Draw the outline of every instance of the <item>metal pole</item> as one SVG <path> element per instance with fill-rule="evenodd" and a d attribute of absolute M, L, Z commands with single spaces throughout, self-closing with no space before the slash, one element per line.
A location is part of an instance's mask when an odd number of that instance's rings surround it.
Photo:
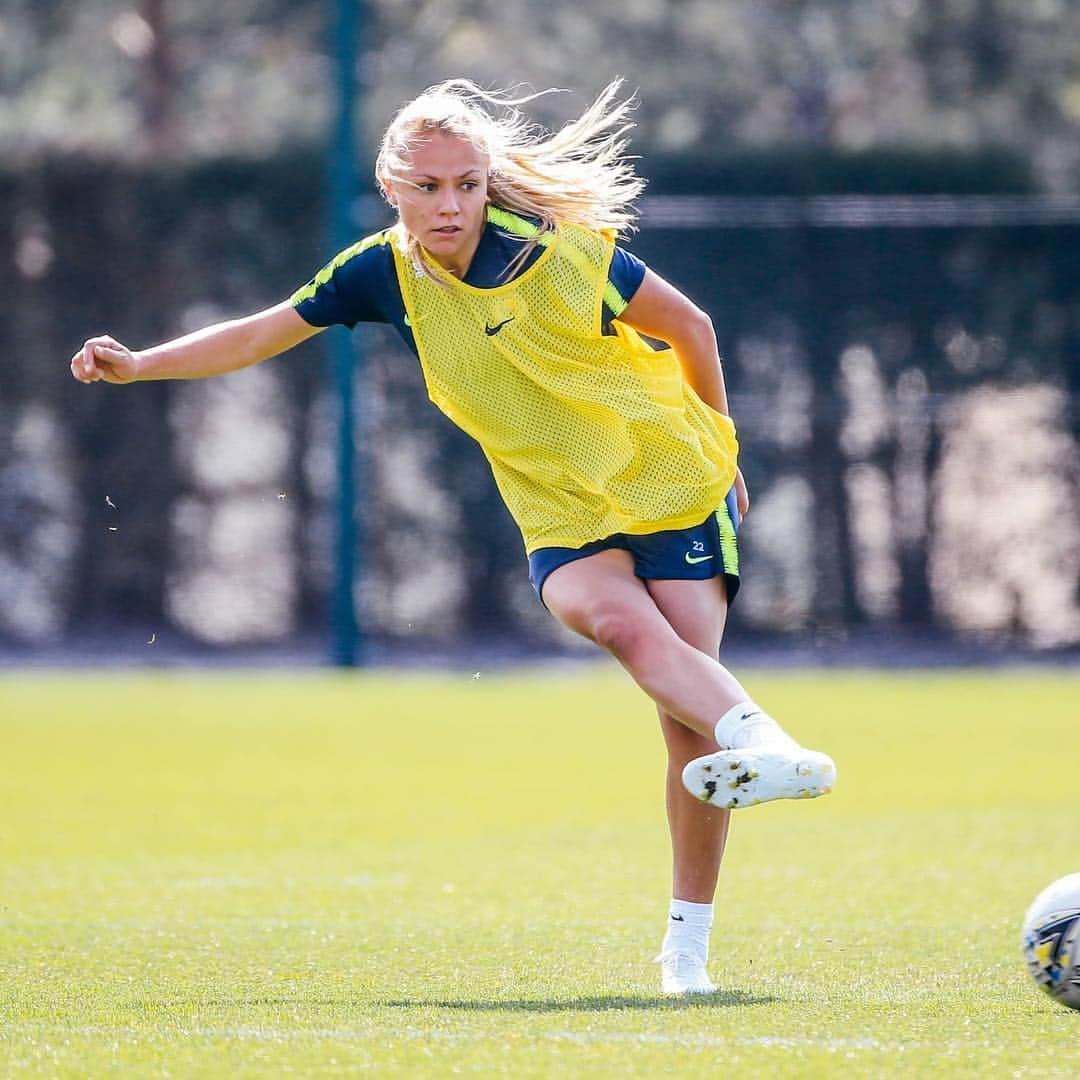
<path fill-rule="evenodd" d="M 336 516 L 333 588 L 331 610 L 331 662 L 340 667 L 356 667 L 362 649 L 355 611 L 354 588 L 356 582 L 359 530 L 356 514 L 355 414 L 353 397 L 354 367 L 362 361 L 355 339 L 341 327 L 330 332 L 330 362 L 338 411 Z M 335 117 L 330 151 L 329 176 L 331 245 L 335 252 L 343 249 L 356 240 L 353 208 L 357 193 L 357 179 L 354 125 L 360 0 L 337 0 L 330 47 L 335 73 Z"/>

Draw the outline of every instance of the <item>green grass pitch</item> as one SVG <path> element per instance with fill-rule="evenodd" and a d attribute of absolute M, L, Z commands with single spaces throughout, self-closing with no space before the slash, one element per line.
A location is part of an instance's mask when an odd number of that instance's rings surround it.
<path fill-rule="evenodd" d="M 1055 1005 L 1030 984 L 1017 945 L 1024 908 L 1045 884 L 1080 867 L 1080 799 L 1076 764 L 1080 679 L 1071 673 L 740 673 L 754 694 L 800 738 L 835 755 L 840 781 L 832 797 L 737 811 L 719 893 L 711 970 L 722 992 L 688 1003 L 660 998 L 655 964 L 670 885 L 661 792 L 662 747 L 649 704 L 614 665 L 490 674 L 198 674 L 8 675 L 0 679 L 0 1074 L 7 1076 L 251 1076 L 310 1075 L 582 1077 L 627 1076 L 1075 1076 L 1080 1068 L 1080 1015 Z"/>

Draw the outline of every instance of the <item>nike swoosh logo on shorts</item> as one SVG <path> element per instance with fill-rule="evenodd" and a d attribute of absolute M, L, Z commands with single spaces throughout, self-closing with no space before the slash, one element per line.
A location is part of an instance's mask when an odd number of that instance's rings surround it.
<path fill-rule="evenodd" d="M 692 556 L 688 551 L 685 555 L 685 561 L 691 565 L 695 565 L 713 558 L 713 555 L 708 555 L 696 557 Z"/>

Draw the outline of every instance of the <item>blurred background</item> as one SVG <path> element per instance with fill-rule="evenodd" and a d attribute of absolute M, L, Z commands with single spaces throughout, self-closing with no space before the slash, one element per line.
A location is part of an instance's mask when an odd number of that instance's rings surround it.
<path fill-rule="evenodd" d="M 1076 661 L 1080 648 L 1080 8 L 1067 0 L 555 0 L 375 0 L 343 6 L 323 0 L 0 0 L 0 662 L 343 661 L 339 583 L 346 580 L 359 638 L 344 650 L 368 662 L 561 655 L 591 648 L 564 634 L 533 597 L 519 537 L 474 446 L 429 405 L 414 358 L 385 328 L 335 329 L 259 368 L 208 382 L 83 387 L 69 378 L 67 359 L 89 334 L 109 332 L 135 349 L 284 299 L 343 245 L 333 221 L 335 115 L 344 99 L 354 144 L 346 226 L 353 239 L 391 223 L 369 179 L 377 139 L 396 107 L 434 81 L 461 74 L 488 86 L 569 87 L 531 109 L 549 127 L 573 118 L 616 75 L 640 95 L 633 149 L 649 185 L 639 230 L 624 243 L 709 310 L 718 330 L 754 508 L 744 525 L 744 588 L 730 624 L 731 646 L 780 658 L 934 662 L 1021 656 Z M 341 411 L 330 352 L 352 360 L 355 543 L 349 574 L 334 566 Z"/>

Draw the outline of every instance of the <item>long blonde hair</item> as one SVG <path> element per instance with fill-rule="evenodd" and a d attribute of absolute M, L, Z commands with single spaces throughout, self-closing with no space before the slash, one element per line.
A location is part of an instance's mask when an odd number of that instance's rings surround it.
<path fill-rule="evenodd" d="M 523 115 L 517 107 L 554 91 L 548 90 L 515 99 L 503 91 L 487 91 L 466 79 L 452 79 L 430 87 L 396 113 L 383 136 L 374 170 L 383 192 L 388 181 L 400 179 L 410 166 L 406 155 L 432 131 L 443 131 L 467 140 L 489 158 L 488 196 L 494 204 L 539 219 L 540 229 L 513 261 L 510 272 L 526 260 L 542 234 L 565 222 L 592 230 L 624 231 L 633 228 L 636 213 L 633 204 L 645 186 L 625 154 L 634 98 L 618 99 L 622 79 L 612 81 L 581 116 L 550 134 Z M 407 236 L 408 252 L 419 270 L 426 271 L 417 239 Z"/>

